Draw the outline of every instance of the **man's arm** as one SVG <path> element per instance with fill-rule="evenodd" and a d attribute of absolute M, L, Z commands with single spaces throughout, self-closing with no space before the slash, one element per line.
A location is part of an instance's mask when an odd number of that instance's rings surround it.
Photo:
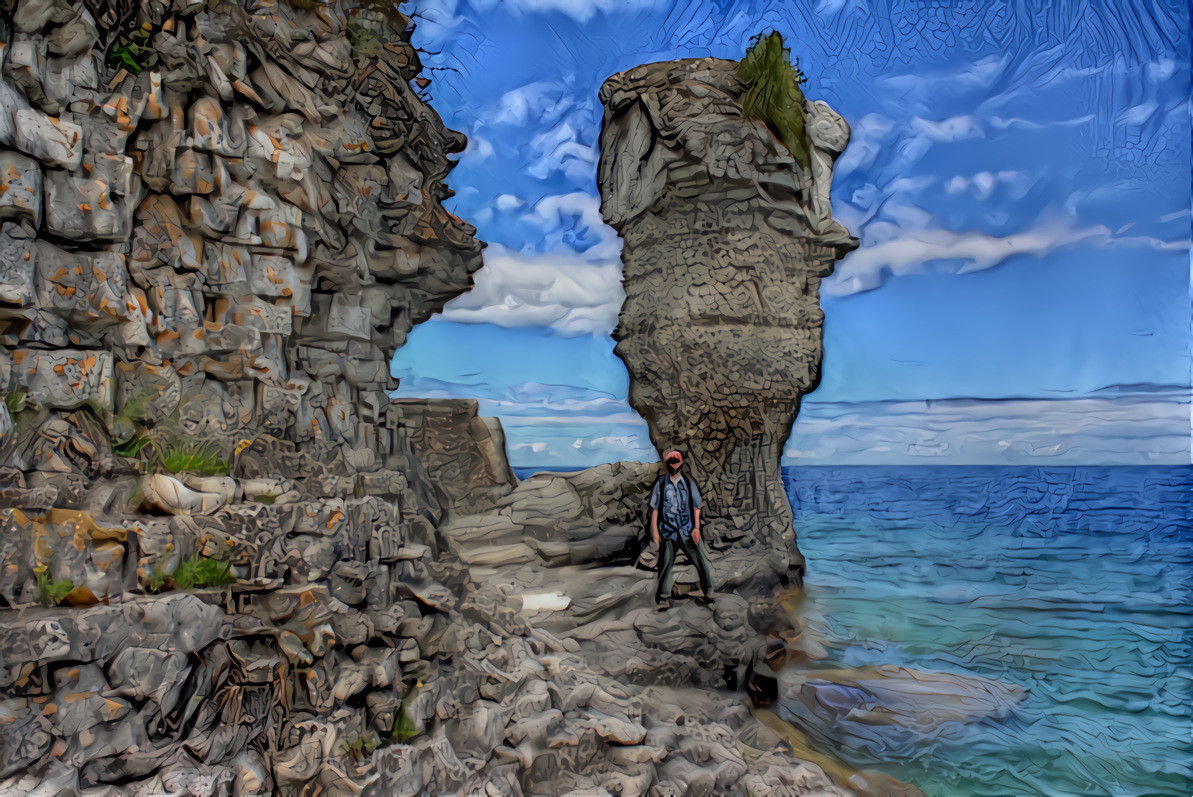
<path fill-rule="evenodd" d="M 650 518 L 650 530 L 652 539 L 657 546 L 661 545 L 658 529 L 659 504 L 661 503 L 661 479 L 656 481 L 651 493 L 650 502 L 651 509 Z"/>
<path fill-rule="evenodd" d="M 700 520 L 701 510 L 697 506 L 693 511 L 693 529 L 692 538 L 698 545 L 701 540 Z"/>

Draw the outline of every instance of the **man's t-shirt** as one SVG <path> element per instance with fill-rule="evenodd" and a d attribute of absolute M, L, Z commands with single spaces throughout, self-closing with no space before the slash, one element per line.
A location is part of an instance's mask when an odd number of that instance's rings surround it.
<path fill-rule="evenodd" d="M 687 475 L 682 475 L 676 483 L 669 475 L 664 475 L 662 479 L 656 483 L 650 499 L 651 509 L 659 509 L 662 499 L 662 508 L 659 512 L 659 531 L 661 536 L 668 539 L 689 538 L 694 525 L 692 514 L 689 510 L 688 489 L 692 491 L 692 508 L 699 508 L 703 503 L 698 487 Z"/>

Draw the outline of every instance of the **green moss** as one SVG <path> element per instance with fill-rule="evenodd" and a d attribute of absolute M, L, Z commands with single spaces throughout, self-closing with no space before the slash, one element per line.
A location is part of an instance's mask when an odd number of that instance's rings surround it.
<path fill-rule="evenodd" d="M 381 51 L 381 41 L 376 31 L 364 26 L 350 22 L 346 29 L 353 55 L 359 58 L 369 58 L 376 57 Z"/>
<path fill-rule="evenodd" d="M 415 724 L 409 713 L 409 708 L 422 686 L 421 681 L 411 684 L 396 714 L 390 736 L 392 741 L 402 744 L 418 735 Z"/>
<path fill-rule="evenodd" d="M 405 19 L 405 15 L 401 12 L 400 8 L 405 0 L 361 0 L 360 4 L 362 8 L 370 8 L 381 12 L 392 19 Z"/>
<path fill-rule="evenodd" d="M 360 761 L 366 758 L 382 744 L 376 733 L 370 731 L 362 735 L 350 743 L 346 739 L 342 743 L 345 751 L 352 755 L 355 760 Z"/>
<path fill-rule="evenodd" d="M 770 130 L 804 168 L 810 168 L 810 144 L 807 138 L 805 100 L 801 87 L 805 79 L 798 67 L 790 62 L 790 51 L 784 44 L 781 34 L 774 31 L 755 37 L 749 50 L 738 66 L 738 78 L 747 89 L 742 97 L 743 112 L 747 117 L 765 122 Z"/>
<path fill-rule="evenodd" d="M 160 592 L 164 587 L 169 579 L 169 576 L 159 567 L 155 567 L 154 572 L 148 581 L 147 588 L 154 593 Z"/>
<path fill-rule="evenodd" d="M 10 417 L 14 417 L 26 408 L 26 399 L 27 395 L 24 391 L 18 390 L 12 390 L 7 393 L 5 397 L 5 403 Z"/>
<path fill-rule="evenodd" d="M 39 603 L 46 607 L 58 605 L 62 599 L 74 589 L 75 585 L 70 579 L 58 580 L 51 578 L 48 567 L 43 565 L 36 568 L 35 573 L 39 599 Z"/>
<path fill-rule="evenodd" d="M 275 504 L 278 495 L 266 493 L 256 496 L 253 500 L 259 503 L 267 505 L 271 505 Z"/>
<path fill-rule="evenodd" d="M 148 44 L 153 32 L 153 27 L 149 22 L 129 34 L 118 36 L 111 44 L 107 52 L 106 63 L 109 69 L 116 71 L 123 69 L 134 76 L 156 65 L 158 60 L 158 52 Z"/>

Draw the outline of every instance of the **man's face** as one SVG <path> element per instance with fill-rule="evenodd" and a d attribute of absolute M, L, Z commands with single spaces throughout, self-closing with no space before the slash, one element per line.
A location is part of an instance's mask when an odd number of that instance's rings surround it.
<path fill-rule="evenodd" d="M 666 463 L 669 471 L 674 472 L 679 470 L 680 466 L 680 462 L 679 458 L 673 457 L 666 460 Z"/>

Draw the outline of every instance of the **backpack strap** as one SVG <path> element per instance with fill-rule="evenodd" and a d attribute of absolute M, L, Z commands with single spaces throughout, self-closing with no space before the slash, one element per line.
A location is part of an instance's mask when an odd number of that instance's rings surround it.
<path fill-rule="evenodd" d="M 649 530 L 650 523 L 651 512 L 658 512 L 661 519 L 663 506 L 662 505 L 664 491 L 661 489 L 662 475 L 656 479 L 647 496 L 645 523 Z M 650 507 L 650 500 L 657 489 L 659 492 L 659 504 L 657 508 Z"/>
<path fill-rule="evenodd" d="M 685 475 L 681 474 L 681 478 L 684 479 L 687 485 L 688 502 L 689 510 L 689 516 L 692 520 L 693 524 L 695 523 L 694 511 L 694 507 L 693 484 Z"/>

